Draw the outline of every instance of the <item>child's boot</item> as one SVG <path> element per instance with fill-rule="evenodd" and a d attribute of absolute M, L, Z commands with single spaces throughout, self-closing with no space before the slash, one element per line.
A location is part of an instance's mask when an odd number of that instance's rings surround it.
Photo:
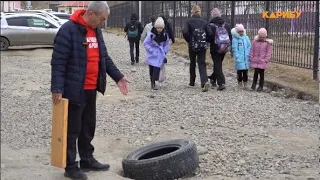
<path fill-rule="evenodd" d="M 242 88 L 243 87 L 243 83 L 242 82 L 238 82 L 238 88 Z"/>
<path fill-rule="evenodd" d="M 251 88 L 254 92 L 256 89 L 256 84 L 254 82 L 251 87 Z"/>
<path fill-rule="evenodd" d="M 158 90 L 159 88 L 159 81 L 155 81 L 154 84 L 153 90 Z"/>
<path fill-rule="evenodd" d="M 214 80 L 210 79 L 211 87 L 213 89 L 217 87 L 216 82 Z"/>
<path fill-rule="evenodd" d="M 260 80 L 258 89 L 256 90 L 259 92 L 263 91 L 264 82 Z"/>
<path fill-rule="evenodd" d="M 244 89 L 247 90 L 247 82 L 244 82 Z"/>
<path fill-rule="evenodd" d="M 219 85 L 220 86 L 216 89 L 220 91 L 221 91 L 225 89 L 226 89 L 226 88 L 225 84 L 223 84 Z"/>
<path fill-rule="evenodd" d="M 156 81 L 152 80 L 152 78 L 150 78 L 151 80 L 151 89 L 153 90 L 157 90 L 156 83 Z"/>

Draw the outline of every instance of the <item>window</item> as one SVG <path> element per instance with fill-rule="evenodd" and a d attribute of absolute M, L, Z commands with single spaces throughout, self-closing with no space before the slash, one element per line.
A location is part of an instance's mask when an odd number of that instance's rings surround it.
<path fill-rule="evenodd" d="M 70 16 L 70 15 L 65 14 L 67 15 L 63 14 L 53 14 L 56 16 L 61 19 L 64 19 L 69 20 Z"/>
<path fill-rule="evenodd" d="M 51 24 L 49 23 L 43 19 L 38 18 L 34 17 L 27 17 L 28 26 L 31 27 L 40 27 L 45 28 L 46 26 L 46 24 Z"/>
<path fill-rule="evenodd" d="M 9 26 L 28 26 L 27 20 L 26 17 L 13 17 L 11 18 L 7 18 L 7 22 Z"/>

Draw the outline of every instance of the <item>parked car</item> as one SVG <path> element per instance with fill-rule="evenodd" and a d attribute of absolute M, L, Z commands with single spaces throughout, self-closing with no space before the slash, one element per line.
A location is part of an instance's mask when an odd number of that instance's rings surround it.
<path fill-rule="evenodd" d="M 33 45 L 53 45 L 56 34 L 61 26 L 57 22 L 43 16 L 35 14 L 17 14 L 5 15 L 1 14 L 1 51 L 7 50 L 9 46 Z"/>
<path fill-rule="evenodd" d="M 27 12 L 17 12 L 19 13 L 15 12 L 8 12 L 4 13 L 7 15 L 18 14 L 35 14 L 43 16 L 57 22 L 60 26 L 61 25 L 64 23 L 59 20 L 54 19 L 54 18 L 46 13 L 35 11 L 30 12 L 26 11 Z"/>
<path fill-rule="evenodd" d="M 61 19 L 65 20 L 69 20 L 71 16 L 71 14 L 64 13 L 58 12 L 50 12 L 50 14 L 52 14 L 56 16 Z"/>
<path fill-rule="evenodd" d="M 52 12 L 52 9 L 43 9 L 43 11 L 50 12 Z"/>
<path fill-rule="evenodd" d="M 23 11 L 9 12 L 12 13 L 22 13 L 24 14 L 29 13 L 33 13 L 38 14 L 40 13 L 44 15 L 42 16 L 46 16 L 48 19 L 49 17 L 56 21 L 61 25 L 66 22 L 65 20 L 61 19 L 54 15 L 46 11 L 40 10 L 25 10 L 27 11 Z"/>

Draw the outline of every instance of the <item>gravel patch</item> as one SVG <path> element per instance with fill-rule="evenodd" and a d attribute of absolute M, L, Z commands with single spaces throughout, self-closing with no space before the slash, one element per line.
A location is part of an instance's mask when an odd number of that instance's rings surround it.
<path fill-rule="evenodd" d="M 129 86 L 130 91 L 128 96 L 121 96 L 114 82 L 109 79 L 106 96 L 99 95 L 98 100 L 96 136 L 114 137 L 127 140 L 131 147 L 136 148 L 152 142 L 177 138 L 188 138 L 194 140 L 198 147 L 200 158 L 200 166 L 194 177 L 187 179 L 201 179 L 213 176 L 220 176 L 241 179 L 253 179 L 257 178 L 272 179 L 287 176 L 293 179 L 305 177 L 318 179 L 318 142 L 319 106 L 316 102 L 276 97 L 269 93 L 260 93 L 242 90 L 237 88 L 236 79 L 226 72 L 227 89 L 221 92 L 211 88 L 207 93 L 201 92 L 198 73 L 196 87 L 188 87 L 189 75 L 189 65 L 181 58 L 169 53 L 167 68 L 167 79 L 164 85 L 157 91 L 151 91 L 148 73 L 148 68 L 144 63 L 145 51 L 142 44 L 140 63 L 134 66 L 130 66 L 129 47 L 128 43 L 124 37 L 106 33 L 105 38 L 110 56 L 121 70 L 131 81 Z M 51 49 L 37 49 L 28 51 L 8 51 L 1 54 L 1 102 L 2 107 L 1 128 L 1 143 L 9 144 L 12 149 L 30 148 L 50 149 L 51 121 L 50 66 Z"/>

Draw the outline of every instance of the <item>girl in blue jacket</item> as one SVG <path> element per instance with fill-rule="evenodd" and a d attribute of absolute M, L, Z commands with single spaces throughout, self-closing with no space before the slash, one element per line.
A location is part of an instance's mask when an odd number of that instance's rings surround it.
<path fill-rule="evenodd" d="M 243 87 L 242 86 L 246 89 L 247 88 L 248 74 L 248 70 L 250 66 L 249 56 L 250 52 L 251 44 L 249 37 L 246 34 L 246 32 L 243 25 L 242 24 L 238 24 L 231 30 L 232 38 L 232 49 L 234 58 L 235 68 L 237 70 L 238 82 L 239 87 Z"/>

